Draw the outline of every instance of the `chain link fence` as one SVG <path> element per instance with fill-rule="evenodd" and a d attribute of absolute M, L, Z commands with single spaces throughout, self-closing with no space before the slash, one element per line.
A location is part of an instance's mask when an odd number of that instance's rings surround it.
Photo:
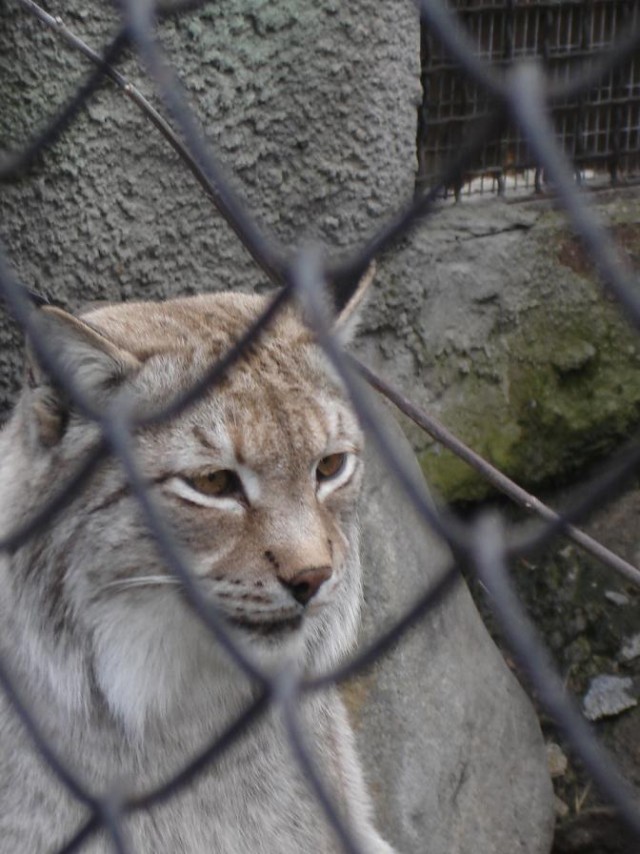
<path fill-rule="evenodd" d="M 0 660 L 0 682 L 42 756 L 69 792 L 88 808 L 90 816 L 60 852 L 78 851 L 101 827 L 110 835 L 114 851 L 126 852 L 122 818 L 172 797 L 221 757 L 272 704 L 282 710 L 293 752 L 347 853 L 363 854 L 331 798 L 306 747 L 297 712 L 300 697 L 346 680 L 401 641 L 408 629 L 435 609 L 459 578 L 460 567 L 478 577 L 490 592 L 490 604 L 522 669 L 541 702 L 596 783 L 640 842 L 640 812 L 631 786 L 624 781 L 565 690 L 561 678 L 514 592 L 509 576 L 510 563 L 543 547 L 559 535 L 568 537 L 639 586 L 640 572 L 579 531 L 574 525 L 603 500 L 640 460 L 640 443 L 633 442 L 610 461 L 603 472 L 582 486 L 579 497 L 558 515 L 504 477 L 340 348 L 326 325 L 321 294 L 329 286 L 338 304 L 346 304 L 370 263 L 437 212 L 436 202 L 446 188 L 460 186 L 460 177 L 474 171 L 484 151 L 502 151 L 517 169 L 532 162 L 551 184 L 600 275 L 604 290 L 640 330 L 640 295 L 636 282 L 575 181 L 575 172 L 602 152 L 611 172 L 620 168 L 620 151 L 578 150 L 589 123 L 559 139 L 553 116 L 584 116 L 567 103 L 585 104 L 614 79 L 617 104 L 637 112 L 637 79 L 633 93 L 622 99 L 621 71 L 636 63 L 640 42 L 638 4 L 602 4 L 626 14 L 625 25 L 605 39 L 593 39 L 579 55 L 556 74 L 549 65 L 553 49 L 548 15 L 558 12 L 561 21 L 559 43 L 569 49 L 572 15 L 582 15 L 580 3 L 516 9 L 516 4 L 465 7 L 454 13 L 438 0 L 420 0 L 421 21 L 431 44 L 438 43 L 438 56 L 449 57 L 483 106 L 473 126 L 437 165 L 438 174 L 405 210 L 391 211 L 386 225 L 346 261 L 336 265 L 313 250 L 301 250 L 292 262 L 258 225 L 232 189 L 206 142 L 154 34 L 155 14 L 177 14 L 199 5 L 198 0 L 154 8 L 150 3 L 131 0 L 122 7 L 122 30 L 99 56 L 32 0 L 18 0 L 25 12 L 36 16 L 95 64 L 93 74 L 43 132 L 0 162 L 0 180 L 11 181 L 24 172 L 76 117 L 106 76 L 141 108 L 179 154 L 268 278 L 281 286 L 260 318 L 196 386 L 161 410 L 137 421 L 121 411 L 95 412 L 88 397 L 68 378 L 57 352 L 39 335 L 33 304 L 40 299 L 19 284 L 3 257 L 0 261 L 0 290 L 14 318 L 31 339 L 38 356 L 77 407 L 100 425 L 102 439 L 52 501 L 35 510 L 31 519 L 0 541 L 1 549 L 10 550 L 25 542 L 42 525 L 51 523 L 87 484 L 100 461 L 109 453 L 119 460 L 169 568 L 178 577 L 195 612 L 258 688 L 255 701 L 213 742 L 167 783 L 138 797 L 114 799 L 112 792 L 96 792 L 50 746 L 12 675 L 11 662 Z M 236 643 L 222 620 L 201 594 L 146 489 L 131 448 L 134 431 L 173 417 L 222 379 L 288 301 L 299 300 L 323 350 L 343 380 L 363 426 L 423 520 L 449 544 L 454 558 L 449 568 L 398 622 L 336 671 L 309 680 L 285 669 L 270 679 Z M 436 511 L 410 469 L 386 438 L 368 398 L 355 378 L 358 371 L 420 425 L 478 469 L 499 488 L 542 520 L 533 533 L 514 539 L 502 518 L 488 514 L 468 523 L 447 510 Z M 471 16 L 494 16 L 498 7 L 513 18 L 504 61 L 492 64 L 491 43 L 473 38 L 464 21 Z M 172 121 L 168 123 L 115 68 L 126 47 L 133 47 L 156 86 Z M 521 19 L 531 12 L 539 25 L 533 40 L 547 45 L 546 62 L 530 59 Z M 506 127 L 517 128 L 518 149 L 511 154 Z M 638 152 L 628 154 L 636 169 Z"/>

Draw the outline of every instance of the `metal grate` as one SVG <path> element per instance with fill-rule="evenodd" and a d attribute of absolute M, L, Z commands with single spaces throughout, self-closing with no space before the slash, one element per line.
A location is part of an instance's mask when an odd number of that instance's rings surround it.
<path fill-rule="evenodd" d="M 503 70 L 514 62 L 534 57 L 543 64 L 548 80 L 558 84 L 571 78 L 590 57 L 611 46 L 627 28 L 638 8 L 638 3 L 625 0 L 568 0 L 485 2 L 452 1 L 452 5 L 467 29 L 478 57 L 492 67 Z M 613 68 L 591 88 L 555 102 L 552 112 L 555 135 L 565 153 L 573 160 L 577 181 L 608 181 L 612 183 L 640 178 L 640 57 L 635 55 Z M 425 22 L 422 28 L 423 99 L 419 133 L 419 186 L 429 186 L 440 172 L 450 152 L 458 146 L 472 123 L 489 112 L 491 104 L 486 90 L 463 75 L 459 64 Z M 541 191 L 546 183 L 544 169 L 518 126 L 511 123 L 500 137 L 484 148 L 466 171 L 457 177 L 451 188 L 455 193 L 502 192 L 522 189 Z"/>
<path fill-rule="evenodd" d="M 638 20 L 623 28 L 614 45 L 583 66 L 565 62 L 561 73 L 546 63 L 518 62 L 543 30 L 550 50 L 578 29 L 579 4 L 558 4 L 566 13 L 554 31 L 540 11 L 504 42 L 515 60 L 507 68 L 479 57 L 473 47 L 492 44 L 490 35 L 499 25 L 508 30 L 503 4 L 473 8 L 473 15 L 486 15 L 482 38 L 473 44 L 461 23 L 471 11 L 465 6 L 454 17 L 439 0 L 421 0 L 420 6 L 434 56 L 454 56 L 473 99 L 484 119 L 454 148 L 428 193 L 418 195 L 407 209 L 389 213 L 388 223 L 346 262 L 333 266 L 311 251 L 302 251 L 291 263 L 273 240 L 260 229 L 230 187 L 207 144 L 155 39 L 152 6 L 134 0 L 124 4 L 122 31 L 100 58 L 31 0 L 18 0 L 22 6 L 95 62 L 95 72 L 67 106 L 40 135 L 0 162 L 0 180 L 15 180 L 76 116 L 106 75 L 149 116 L 181 156 L 267 276 L 283 286 L 260 319 L 196 387 L 160 411 L 138 421 L 121 412 L 97 413 L 66 374 L 57 354 L 38 333 L 32 300 L 0 255 L 0 292 L 21 327 L 31 334 L 39 358 L 86 416 L 100 424 L 102 439 L 53 501 L 35 511 L 32 519 L 0 541 L 1 550 L 15 548 L 63 509 L 68 498 L 83 489 L 100 459 L 110 453 L 120 461 L 169 568 L 178 576 L 196 613 L 257 685 L 257 699 L 185 768 L 162 787 L 135 798 L 115 798 L 110 790 L 95 791 L 49 745 L 13 678 L 11 662 L 0 658 L 0 681 L 45 760 L 68 790 L 89 809 L 90 817 L 62 849 L 75 852 L 102 827 L 109 834 L 116 852 L 128 851 L 123 835 L 123 816 L 169 798 L 217 760 L 272 703 L 282 711 L 294 753 L 347 853 L 364 854 L 341 819 L 304 745 L 297 712 L 300 695 L 341 682 L 384 653 L 444 598 L 458 579 L 458 566 L 476 575 L 490 591 L 490 603 L 521 666 L 542 703 L 602 792 L 608 797 L 640 842 L 640 813 L 632 790 L 620 775 L 571 700 L 511 586 L 507 565 L 563 534 L 640 586 L 640 572 L 583 535 L 572 524 L 604 501 L 609 491 L 640 463 L 639 441 L 611 460 L 605 472 L 582 486 L 579 497 L 559 516 L 516 487 L 360 364 L 354 366 L 415 420 L 543 520 L 535 532 L 515 543 L 507 537 L 506 522 L 490 514 L 468 523 L 447 512 L 437 513 L 382 431 L 370 403 L 352 374 L 354 365 L 327 331 L 318 294 L 328 281 L 341 301 L 346 301 L 371 261 L 425 221 L 444 189 L 474 170 L 481 152 L 504 151 L 506 121 L 518 128 L 516 162 L 524 149 L 545 174 L 600 273 L 605 290 L 640 332 L 640 299 L 636 282 L 580 191 L 548 113 L 572 102 L 590 103 L 593 92 L 618 91 L 620 73 L 635 61 L 640 45 Z M 285 668 L 271 678 L 237 647 L 216 611 L 208 605 L 181 559 L 138 470 L 131 440 L 136 429 L 171 417 L 222 378 L 280 308 L 295 295 L 302 302 L 321 346 L 344 380 L 361 422 L 422 519 L 450 544 L 454 558 L 451 565 L 398 622 L 339 669 L 310 681 Z M 137 51 L 183 140 L 112 67 L 129 43 Z M 602 8 L 602 26 L 590 35 L 589 49 L 610 42 L 617 3 L 587 4 L 588 8 Z M 457 85 L 449 82 L 450 104 L 458 104 Z"/>

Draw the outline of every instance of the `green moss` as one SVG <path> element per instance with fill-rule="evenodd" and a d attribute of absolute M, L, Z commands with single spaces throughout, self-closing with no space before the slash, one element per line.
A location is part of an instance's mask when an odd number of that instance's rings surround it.
<path fill-rule="evenodd" d="M 465 354 L 465 365 L 471 365 L 463 379 L 456 379 L 456 401 L 444 404 L 441 420 L 471 447 L 515 480 L 529 487 L 565 479 L 586 464 L 610 450 L 633 430 L 640 417 L 640 366 L 633 335 L 611 305 L 597 299 L 568 307 L 556 300 L 532 309 L 520 319 L 516 331 L 503 333 L 481 351 Z M 420 463 L 429 481 L 447 501 L 475 501 L 488 495 L 491 489 L 482 478 L 449 452 L 434 444 L 419 454 Z"/>

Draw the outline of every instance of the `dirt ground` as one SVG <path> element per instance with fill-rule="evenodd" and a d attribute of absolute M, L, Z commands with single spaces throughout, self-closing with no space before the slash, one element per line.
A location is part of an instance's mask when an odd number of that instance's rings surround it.
<path fill-rule="evenodd" d="M 640 588 L 600 564 L 566 539 L 558 539 L 554 549 L 513 567 L 515 582 L 524 603 L 551 651 L 569 692 L 581 703 L 598 676 L 618 677 L 603 684 L 624 685 L 623 698 L 603 699 L 603 716 L 593 722 L 594 730 L 615 758 L 623 774 L 636 788 L 640 797 Z M 553 854 L 638 854 L 640 843 L 631 838 L 613 810 L 597 791 L 543 710 L 537 707 L 548 748 L 556 797 L 557 825 Z M 640 482 L 612 501 L 583 526 L 589 533 L 631 563 L 640 566 Z M 476 584 L 471 580 L 472 591 L 490 628 L 511 667 L 518 673 Z M 544 499 L 553 506 L 561 506 L 562 497 L 545 495 Z"/>

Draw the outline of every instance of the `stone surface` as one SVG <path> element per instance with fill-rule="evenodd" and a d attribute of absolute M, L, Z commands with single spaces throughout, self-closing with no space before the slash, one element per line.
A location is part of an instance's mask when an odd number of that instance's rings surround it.
<path fill-rule="evenodd" d="M 388 830 L 389 838 L 403 854 L 517 854 L 549 852 L 553 830 L 554 806 L 546 753 L 536 718 L 529 701 L 489 637 L 464 584 L 460 583 L 441 606 L 424 618 L 388 656 L 347 687 L 346 696 L 354 718 L 371 789 L 375 796 L 380 826 Z M 362 519 L 362 553 L 365 570 L 365 611 L 363 638 L 370 640 L 405 610 L 439 575 L 448 562 L 448 552 L 417 518 L 371 448 Z M 388 424 L 395 448 L 418 470 L 413 454 L 398 428 Z"/>
<path fill-rule="evenodd" d="M 621 649 L 618 657 L 623 662 L 630 662 L 640 657 L 640 634 L 637 633 L 625 641 Z"/>
<path fill-rule="evenodd" d="M 414 402 L 425 407 L 472 447 L 524 486 L 536 487 L 572 477 L 582 468 L 612 449 L 635 430 L 640 413 L 640 349 L 637 338 L 614 301 L 604 297 L 590 261 L 560 212 L 547 199 L 513 202 L 487 197 L 443 206 L 379 272 L 377 298 L 372 302 L 360 350 L 367 362 L 401 385 Z M 479 476 L 439 445 L 408 424 L 409 433 L 430 483 L 448 500 L 471 501 L 486 497 L 491 489 Z M 640 268 L 640 193 L 634 189 L 588 196 L 627 257 Z"/>
<path fill-rule="evenodd" d="M 602 674 L 592 680 L 583 701 L 584 714 L 587 719 L 593 721 L 606 717 L 613 716 L 638 705 L 638 701 L 634 694 L 633 680 L 628 677 L 606 674 Z"/>

